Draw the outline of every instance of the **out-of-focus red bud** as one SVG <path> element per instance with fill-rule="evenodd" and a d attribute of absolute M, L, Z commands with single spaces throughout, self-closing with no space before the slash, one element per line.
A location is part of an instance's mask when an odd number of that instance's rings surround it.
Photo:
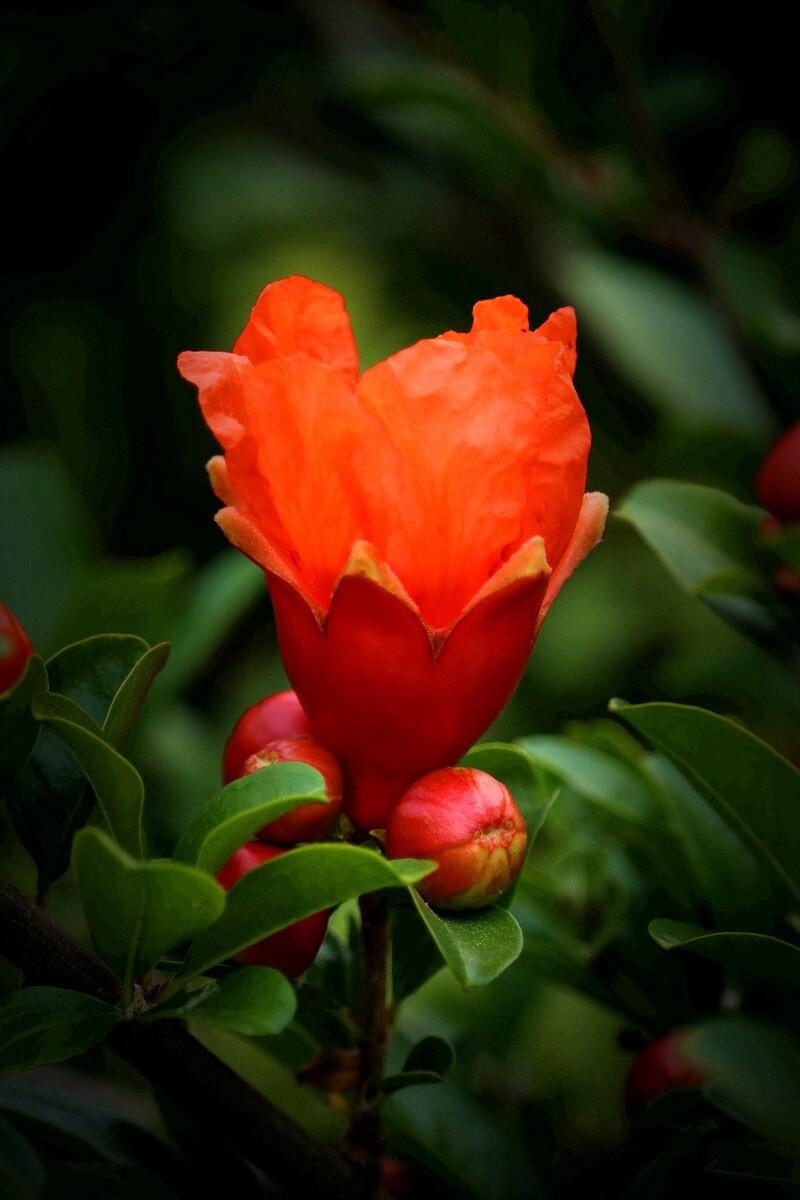
<path fill-rule="evenodd" d="M 664 1093 L 674 1089 L 699 1089 L 705 1083 L 706 1073 L 684 1054 L 683 1043 L 687 1035 L 685 1031 L 675 1030 L 660 1038 L 650 1042 L 632 1061 L 627 1078 L 626 1098 L 629 1111 L 638 1112 Z"/>
<path fill-rule="evenodd" d="M 380 1160 L 380 1178 L 382 1187 L 386 1194 L 395 1200 L 410 1197 L 414 1190 L 414 1181 L 408 1166 L 401 1160 L 394 1157 L 383 1155 Z"/>
<path fill-rule="evenodd" d="M 523 865 L 527 840 L 526 825 L 508 789 L 500 782 L 484 772 L 470 768 L 447 767 L 426 775 L 406 791 L 392 811 L 387 828 L 387 853 L 390 858 L 418 858 L 434 860 L 439 864 L 437 870 L 419 884 L 419 892 L 434 906 L 452 909 L 480 908 L 496 901 L 512 884 Z"/>
<path fill-rule="evenodd" d="M 325 910 L 311 915 L 249 947 L 234 957 L 243 964 L 273 967 L 292 978 L 302 975 L 312 964 L 324 939 L 331 910 Z M 226 891 L 231 889 L 244 875 L 287 852 L 287 848 L 268 845 L 262 842 L 248 842 L 234 853 L 217 874 L 216 879 Z"/>
<path fill-rule="evenodd" d="M 800 419 L 781 435 L 765 456 L 757 476 L 756 485 L 759 498 L 763 506 L 783 523 L 800 523 Z"/>
<path fill-rule="evenodd" d="M 337 761 L 331 753 L 310 737 L 297 737 L 271 741 L 245 761 L 243 774 L 250 774 L 280 763 L 293 762 L 304 763 L 318 770 L 323 777 L 328 804 L 314 803 L 301 806 L 285 814 L 261 829 L 256 836 L 266 841 L 290 845 L 298 843 L 324 840 L 331 834 L 341 814 L 343 789 L 342 773 Z"/>
<path fill-rule="evenodd" d="M 244 711 L 237 722 L 226 744 L 223 761 L 223 779 L 226 784 L 244 775 L 246 761 L 268 743 L 280 739 L 312 735 L 311 726 L 295 691 L 287 690 L 267 696 Z"/>
<path fill-rule="evenodd" d="M 9 690 L 21 676 L 29 659 L 34 652 L 34 645 L 26 631 L 14 614 L 0 601 L 0 693 Z"/>

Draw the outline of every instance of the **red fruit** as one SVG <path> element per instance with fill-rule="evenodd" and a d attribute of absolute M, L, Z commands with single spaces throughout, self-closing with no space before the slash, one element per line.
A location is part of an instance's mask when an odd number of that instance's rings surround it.
<path fill-rule="evenodd" d="M 492 903 L 509 888 L 523 866 L 527 839 L 525 823 L 508 789 L 491 775 L 471 768 L 447 767 L 426 775 L 406 791 L 390 814 L 387 830 L 387 853 L 390 858 L 430 858 L 439 864 L 437 870 L 419 884 L 419 892 L 434 906 L 455 909 L 479 908 Z"/>
<path fill-rule="evenodd" d="M 34 652 L 34 646 L 28 634 L 19 621 L 7 607 L 0 602 L 0 693 L 9 690 L 21 676 L 29 659 Z"/>
<path fill-rule="evenodd" d="M 380 1160 L 380 1177 L 381 1185 L 386 1194 L 396 1200 L 410 1195 L 414 1186 L 413 1178 L 407 1165 L 401 1160 L 394 1157 L 383 1155 Z"/>
<path fill-rule="evenodd" d="M 627 1078 L 627 1103 L 630 1111 L 637 1111 L 645 1107 L 662 1094 L 673 1089 L 698 1089 L 705 1083 L 706 1074 L 700 1067 L 685 1056 L 682 1045 L 687 1035 L 685 1031 L 676 1030 L 649 1043 L 632 1061 Z"/>
<path fill-rule="evenodd" d="M 311 726 L 295 691 L 288 690 L 269 695 L 245 710 L 237 722 L 226 744 L 223 762 L 223 779 L 226 784 L 242 776 L 245 772 L 245 761 L 269 742 L 280 739 L 312 735 Z"/>
<path fill-rule="evenodd" d="M 313 739 L 306 737 L 294 737 L 270 742 L 245 762 L 243 774 L 248 775 L 279 763 L 290 762 L 305 763 L 315 768 L 322 774 L 329 802 L 303 805 L 285 814 L 258 831 L 257 837 L 266 841 L 287 844 L 324 840 L 329 836 L 338 820 L 342 806 L 343 784 L 341 769 L 333 755 Z"/>
<path fill-rule="evenodd" d="M 311 915 L 251 946 L 234 956 L 236 961 L 249 965 L 268 966 L 281 971 L 290 978 L 303 974 L 313 963 L 325 935 L 331 910 L 325 910 Z M 216 875 L 218 881 L 226 891 L 231 889 L 245 874 L 287 852 L 285 848 L 265 844 L 261 842 L 248 842 L 235 852 Z"/>
<path fill-rule="evenodd" d="M 756 481 L 757 492 L 763 506 L 783 523 L 800 523 L 800 420 L 789 427 L 773 445 L 763 460 Z"/>

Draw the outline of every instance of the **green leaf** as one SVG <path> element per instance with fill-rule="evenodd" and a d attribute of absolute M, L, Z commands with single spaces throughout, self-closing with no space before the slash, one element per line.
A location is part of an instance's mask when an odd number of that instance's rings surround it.
<path fill-rule="evenodd" d="M 599 345 L 623 376 L 680 428 L 766 441 L 773 430 L 766 403 L 746 362 L 721 318 L 707 300 L 697 291 L 649 267 L 578 244 L 557 256 L 558 285 L 577 307 Z"/>
<path fill-rule="evenodd" d="M 221 918 L 197 938 L 191 947 L 184 967 L 173 982 L 182 985 L 217 963 L 233 956 L 249 946 L 311 914 L 365 893 L 385 888 L 406 887 L 430 873 L 435 864 L 416 860 L 387 860 L 372 850 L 343 844 L 329 843 L 302 846 L 249 872 L 229 891 L 227 906 Z"/>
<path fill-rule="evenodd" d="M 39 727 L 31 712 L 32 704 L 37 697 L 47 689 L 47 674 L 42 660 L 34 654 L 28 660 L 23 673 L 12 688 L 0 695 L 0 787 L 4 793 L 8 785 L 25 765 L 32 751 L 39 731 Z"/>
<path fill-rule="evenodd" d="M 134 767 L 104 740 L 101 733 L 92 731 L 85 722 L 78 723 L 81 710 L 64 697 L 48 694 L 39 698 L 34 706 L 34 715 L 39 720 L 48 723 L 64 743 L 84 773 L 95 794 L 97 801 L 110 830 L 121 846 L 140 857 L 143 852 L 142 814 L 144 795 L 142 780 Z"/>
<path fill-rule="evenodd" d="M 767 981 L 786 987 L 794 992 L 800 991 L 800 948 L 773 936 L 749 932 L 711 931 L 687 923 L 666 919 L 656 919 L 649 924 L 650 935 L 665 950 L 679 949 L 703 956 L 759 980 Z"/>
<path fill-rule="evenodd" d="M 214 1025 L 248 1036 L 276 1035 L 282 1032 L 294 1018 L 297 1005 L 294 989 L 282 973 L 268 967 L 250 966 L 241 968 L 210 984 L 182 996 L 180 1002 L 167 1005 L 151 1014 L 155 1018 L 181 1018 Z"/>
<path fill-rule="evenodd" d="M 557 790 L 546 775 L 536 769 L 536 765 L 530 756 L 518 746 L 501 743 L 480 743 L 473 747 L 463 758 L 460 765 L 484 771 L 501 781 L 510 791 L 526 822 L 529 846 L 532 845 L 550 810 Z"/>
<path fill-rule="evenodd" d="M 729 719 L 699 708 L 668 703 L 632 705 L 614 699 L 609 708 L 670 758 L 774 873 L 794 896 L 800 900 L 800 773 L 768 745 Z"/>
<path fill-rule="evenodd" d="M 641 776 L 632 766 L 593 747 L 571 741 L 565 737 L 549 736 L 536 736 L 521 739 L 519 745 L 533 761 L 554 774 L 582 796 L 601 807 L 616 817 L 639 822 L 652 820 L 657 813 L 652 792 Z"/>
<path fill-rule="evenodd" d="M 174 852 L 174 857 L 213 873 L 223 865 L 233 852 L 264 826 L 292 809 L 309 802 L 328 803 L 322 777 L 316 769 L 301 763 L 283 763 L 231 782 L 206 803 L 181 838 Z"/>
<path fill-rule="evenodd" d="M 796 1147 L 800 1146 L 800 1040 L 786 1029 L 745 1017 L 732 1016 L 713 1019 L 692 1029 L 681 1042 L 681 1053 L 708 1074 L 703 1091 L 710 1100 L 726 1113 L 761 1135 Z"/>
<path fill-rule="evenodd" d="M 225 892 L 212 877 L 196 868 L 169 861 L 140 862 L 131 857 L 98 828 L 87 828 L 79 833 L 75 840 L 73 861 L 79 889 L 93 943 L 100 956 L 122 976 L 128 991 L 133 979 L 152 967 L 169 949 L 184 943 L 218 919 L 225 907 Z"/>
<path fill-rule="evenodd" d="M 63 1061 L 87 1050 L 100 1043 L 121 1019 L 121 1012 L 113 1006 L 87 995 L 65 989 L 44 987 L 27 987 L 0 1005 L 0 1075 Z"/>
<path fill-rule="evenodd" d="M 632 524 L 680 585 L 689 593 L 700 598 L 721 616 L 749 632 L 769 632 L 775 623 L 764 602 L 769 596 L 768 582 L 757 560 L 758 533 L 763 514 L 760 509 L 742 503 L 726 493 L 712 488 L 676 480 L 656 479 L 637 484 L 616 510 L 616 516 Z"/>
<path fill-rule="evenodd" d="M 38 1200 L 43 1193 L 47 1182 L 47 1175 L 42 1161 L 30 1141 L 7 1120 L 0 1116 L 0 1195 L 19 1200 Z"/>
<path fill-rule="evenodd" d="M 478 910 L 461 912 L 442 916 L 429 907 L 416 891 L 412 891 L 412 898 L 418 913 L 445 961 L 463 987 L 482 986 L 492 981 L 514 962 L 521 952 L 523 944 L 522 932 L 517 921 L 508 910 L 497 905 Z"/>
<path fill-rule="evenodd" d="M 49 659 L 47 665 L 51 691 L 68 697 L 88 713 L 96 725 L 102 728 L 112 701 L 122 684 L 139 661 L 148 652 L 148 646 L 141 638 L 118 634 L 103 634 L 85 639 L 67 646 Z"/>
<path fill-rule="evenodd" d="M 103 724 L 103 731 L 110 744 L 118 748 L 122 746 L 138 718 L 151 687 L 157 676 L 166 665 L 170 652 L 169 643 L 161 643 L 147 650 L 138 661 L 121 684 L 112 701 Z"/>
<path fill-rule="evenodd" d="M 451 1044 L 444 1039 L 434 1036 L 428 1036 L 415 1045 L 409 1053 L 401 1072 L 384 1077 L 380 1084 L 380 1090 L 385 1094 L 390 1094 L 407 1087 L 442 1082 L 452 1069 L 455 1059 L 455 1053 Z"/>

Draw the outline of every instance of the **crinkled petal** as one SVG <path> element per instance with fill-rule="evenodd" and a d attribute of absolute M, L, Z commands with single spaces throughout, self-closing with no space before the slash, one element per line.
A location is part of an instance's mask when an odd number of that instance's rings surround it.
<path fill-rule="evenodd" d="M 566 551 L 550 577 L 539 614 L 537 626 L 537 632 L 546 616 L 548 611 L 563 585 L 579 564 L 601 539 L 604 531 L 608 510 L 608 497 L 598 492 L 585 494 L 577 523 Z"/>

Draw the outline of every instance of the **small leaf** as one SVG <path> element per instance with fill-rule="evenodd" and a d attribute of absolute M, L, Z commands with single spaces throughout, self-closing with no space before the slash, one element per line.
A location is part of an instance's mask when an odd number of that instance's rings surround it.
<path fill-rule="evenodd" d="M 122 976 L 128 990 L 133 979 L 152 967 L 168 950 L 185 942 L 219 918 L 225 907 L 225 892 L 211 876 L 195 868 L 166 860 L 141 862 L 131 857 L 98 828 L 86 828 L 76 836 L 74 850 L 74 866 L 86 917 L 94 946 L 102 958 Z"/>
<path fill-rule="evenodd" d="M 248 1036 L 263 1036 L 280 1034 L 294 1018 L 297 1004 L 294 989 L 282 973 L 267 967 L 250 966 L 241 968 L 206 986 L 182 996 L 180 1003 L 167 1005 L 153 1013 L 153 1017 L 185 1018 L 195 1022 L 211 1024 Z"/>
<path fill-rule="evenodd" d="M 0 787 L 4 793 L 8 785 L 25 765 L 33 749 L 40 727 L 31 713 L 32 702 L 47 689 L 47 674 L 42 660 L 34 654 L 28 660 L 23 673 L 12 688 L 0 695 Z"/>
<path fill-rule="evenodd" d="M 122 746 L 138 718 L 151 687 L 158 674 L 162 671 L 169 657 L 170 648 L 168 643 L 162 643 L 148 649 L 136 663 L 115 694 L 103 723 L 103 731 L 107 741 L 112 745 L 118 748 Z"/>
<path fill-rule="evenodd" d="M 102 1042 L 110 1031 L 121 1019 L 121 1012 L 113 1006 L 87 995 L 65 989 L 44 987 L 27 987 L 0 1005 L 0 1074 L 9 1074 L 34 1067 L 60 1062 L 83 1052 Z"/>
<path fill-rule="evenodd" d="M 330 843 L 302 846 L 249 872 L 229 892 L 226 910 L 217 922 L 199 936 L 191 947 L 184 967 L 172 984 L 179 986 L 258 941 L 309 915 L 365 893 L 386 888 L 405 887 L 429 874 L 434 867 L 433 863 L 414 860 L 387 860 L 372 850 L 343 844 Z"/>
<path fill-rule="evenodd" d="M 452 1068 L 455 1060 L 455 1055 L 452 1045 L 444 1039 L 434 1036 L 428 1036 L 415 1045 L 409 1053 L 401 1072 L 384 1077 L 380 1084 L 380 1090 L 386 1095 L 404 1088 L 423 1084 L 442 1083 Z"/>
<path fill-rule="evenodd" d="M 800 774 L 786 759 L 745 729 L 726 718 L 700 708 L 667 703 L 633 705 L 617 700 L 611 702 L 610 709 L 670 758 L 752 849 L 766 862 L 789 891 L 800 900 Z"/>
<path fill-rule="evenodd" d="M 707 1097 L 727 1114 L 761 1135 L 800 1148 L 800 1040 L 786 1029 L 746 1017 L 731 1016 L 712 1019 L 690 1030 L 681 1042 L 681 1053 L 708 1074 L 703 1090 Z"/>
<path fill-rule="evenodd" d="M 411 895 L 418 913 L 446 963 L 464 987 L 481 986 L 489 983 L 514 962 L 521 952 L 523 944 L 522 932 L 517 921 L 509 911 L 497 905 L 478 910 L 444 915 L 434 912 L 416 892 L 412 891 Z"/>
<path fill-rule="evenodd" d="M 565 737 L 549 736 L 537 736 L 521 739 L 519 745 L 532 760 L 555 775 L 581 795 L 617 817 L 638 822 L 652 820 L 657 812 L 652 792 L 646 782 L 632 766 L 591 746 L 574 742 Z"/>
<path fill-rule="evenodd" d="M 143 852 L 142 814 L 144 795 L 142 780 L 134 767 L 103 739 L 102 735 L 77 722 L 76 707 L 62 697 L 49 694 L 39 698 L 34 707 L 34 714 L 38 720 L 47 722 L 59 736 L 83 771 L 96 796 L 98 804 L 111 832 L 122 847 L 137 856 L 141 856 Z"/>
<path fill-rule="evenodd" d="M 304 763 L 281 763 L 233 781 L 211 798 L 203 807 L 181 838 L 174 852 L 174 857 L 213 873 L 220 869 L 232 853 L 264 826 L 292 809 L 309 802 L 328 803 L 322 778 L 318 771 Z"/>
<path fill-rule="evenodd" d="M 691 924 L 665 919 L 656 919 L 649 924 L 649 931 L 654 940 L 665 950 L 679 949 L 703 956 L 759 980 L 767 981 L 786 987 L 794 992 L 800 991 L 800 948 L 775 937 L 758 933 L 725 931 L 721 932 L 709 931 Z"/>

